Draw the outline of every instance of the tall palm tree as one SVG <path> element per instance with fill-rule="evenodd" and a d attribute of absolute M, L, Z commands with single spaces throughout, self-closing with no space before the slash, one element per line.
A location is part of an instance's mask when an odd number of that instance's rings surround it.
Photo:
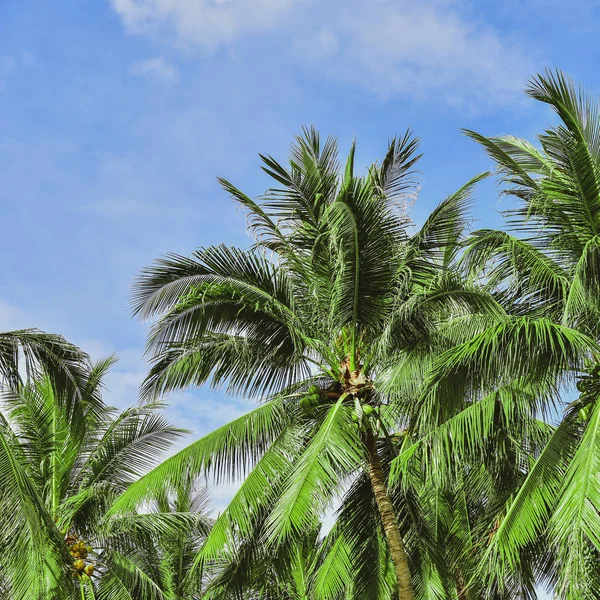
<path fill-rule="evenodd" d="M 428 400 L 434 407 L 459 395 L 480 401 L 464 409 L 471 411 L 468 436 L 473 443 L 483 427 L 493 430 L 490 418 L 480 419 L 486 402 L 493 407 L 494 399 L 505 395 L 504 417 L 514 424 L 538 416 L 554 423 L 547 438 L 522 465 L 523 482 L 498 505 L 496 522 L 478 572 L 488 590 L 505 589 L 512 576 L 529 561 L 535 575 L 522 593 L 533 596 L 536 576 L 555 588 L 558 599 L 600 599 L 600 478 L 600 371 L 599 363 L 600 321 L 600 113 L 598 102 L 557 71 L 534 77 L 526 93 L 553 108 L 561 122 L 539 134 L 537 146 L 514 136 L 488 138 L 469 130 L 467 134 L 481 144 L 494 161 L 506 194 L 515 199 L 517 205 L 506 212 L 508 231 L 482 230 L 471 234 L 463 265 L 489 289 L 507 313 L 503 321 L 479 329 L 470 341 L 441 356 L 430 378 Z M 531 431 L 522 428 L 524 442 Z M 578 397 L 572 388 L 577 380 Z"/>
<path fill-rule="evenodd" d="M 382 163 L 372 165 L 364 176 L 355 175 L 353 143 L 344 169 L 339 166 L 336 142 L 330 138 L 322 145 L 316 131 L 309 129 L 293 143 L 287 168 L 269 156 L 262 156 L 263 168 L 277 185 L 256 202 L 224 179 L 222 185 L 245 209 L 256 244 L 245 250 L 222 245 L 198 250 L 190 258 L 170 254 L 142 273 L 135 286 L 135 312 L 143 318 L 156 318 L 148 341 L 153 365 L 142 391 L 148 397 L 206 383 L 261 400 L 259 408 L 199 440 L 130 487 L 113 509 L 130 509 L 148 495 L 177 480 L 190 463 L 195 473 L 205 471 L 220 479 L 248 475 L 227 510 L 220 516 L 197 557 L 198 568 L 211 563 L 242 539 L 261 538 L 276 548 L 312 530 L 327 507 L 346 485 L 360 479 L 366 500 L 376 507 L 376 522 L 394 571 L 397 594 L 402 600 L 412 600 L 419 565 L 436 565 L 419 539 L 419 523 L 409 509 L 406 494 L 389 495 L 387 478 L 395 434 L 406 426 L 402 394 L 390 395 L 380 386 L 387 366 L 411 355 L 412 370 L 404 380 L 414 394 L 437 347 L 439 323 L 452 317 L 498 309 L 489 296 L 466 284 L 452 269 L 465 223 L 471 188 L 484 175 L 477 177 L 439 205 L 420 230 L 411 235 L 406 209 L 416 194 L 417 141 L 409 134 L 391 141 Z M 351 536 L 345 543 L 354 562 L 366 556 L 365 548 Z"/>
<path fill-rule="evenodd" d="M 183 432 L 171 426 L 156 412 L 157 405 L 134 406 L 118 415 L 101 400 L 102 379 L 115 360 L 110 358 L 91 366 L 84 380 L 77 380 L 77 394 L 73 393 L 74 384 L 70 383 L 61 388 L 51 376 L 43 373 L 5 393 L 0 414 L 0 442 L 3 452 L 0 456 L 0 504 L 4 517 L 0 529 L 0 560 L 2 576 L 10 590 L 9 597 L 16 600 L 79 597 L 92 592 L 94 581 L 103 576 L 119 577 L 119 573 L 109 567 L 118 548 L 105 545 L 104 539 L 117 522 L 108 522 L 105 516 L 109 507 L 128 485 L 156 463 L 157 455 Z M 110 595 L 109 598 L 130 598 L 129 595 Z"/>

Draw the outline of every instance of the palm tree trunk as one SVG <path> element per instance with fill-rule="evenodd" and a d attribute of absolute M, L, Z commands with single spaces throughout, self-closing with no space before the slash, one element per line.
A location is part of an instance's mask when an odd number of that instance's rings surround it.
<path fill-rule="evenodd" d="M 415 596 L 412 584 L 408 560 L 401 535 L 395 511 L 387 492 L 387 485 L 376 446 L 376 441 L 372 433 L 368 433 L 366 443 L 368 453 L 369 471 L 369 476 L 382 522 L 390 553 L 395 569 L 399 594 L 399 600 L 414 600 Z"/>

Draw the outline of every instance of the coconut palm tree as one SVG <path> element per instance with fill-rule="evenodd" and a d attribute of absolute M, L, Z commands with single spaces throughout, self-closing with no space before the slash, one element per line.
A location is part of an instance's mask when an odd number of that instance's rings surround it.
<path fill-rule="evenodd" d="M 214 567 L 204 599 L 209 600 L 276 600 L 313 600 L 317 597 L 315 593 L 316 571 L 323 561 L 323 543 L 318 527 L 299 538 L 282 545 L 275 554 L 268 546 L 253 538 L 243 540 L 235 550 L 229 554 L 228 558 Z"/>
<path fill-rule="evenodd" d="M 322 539 L 317 535 L 318 528 L 299 538 L 289 540 L 275 549 L 265 541 L 263 533 L 259 527 L 254 528 L 253 535 L 238 540 L 237 544 L 230 543 L 210 570 L 206 600 L 277 598 L 309 600 L 366 598 L 389 600 L 397 596 L 394 571 L 386 541 L 380 526 L 377 507 L 368 477 L 363 476 L 357 479 L 344 496 L 337 513 L 337 520 L 329 533 Z M 497 516 L 495 508 L 505 497 L 505 489 L 514 489 L 521 479 L 511 482 L 506 474 L 496 477 L 503 482 L 503 488 L 493 482 L 494 473 L 478 464 L 476 478 L 465 469 L 461 480 L 454 482 L 454 490 L 447 487 L 441 489 L 423 480 L 420 473 L 411 472 L 410 481 L 404 480 L 401 489 L 390 490 L 392 504 L 403 508 L 400 521 L 412 561 L 416 597 L 426 599 L 455 598 L 461 600 L 476 598 L 467 588 L 470 577 L 477 573 L 476 567 L 489 538 L 490 525 Z M 493 600 L 511 600 L 522 597 L 518 594 L 519 578 L 513 578 L 508 590 L 496 593 Z M 388 466 L 398 451 L 382 451 L 382 461 Z M 532 576 L 524 567 L 518 576 L 528 582 Z"/>
<path fill-rule="evenodd" d="M 407 427 L 415 396 L 433 356 L 450 342 L 439 333 L 440 323 L 468 315 L 498 311 L 497 303 L 461 278 L 453 268 L 464 227 L 471 190 L 482 174 L 442 202 L 412 236 L 406 210 L 416 195 L 417 142 L 409 133 L 391 142 L 382 163 L 372 165 L 363 177 L 355 174 L 353 143 L 344 169 L 340 169 L 335 139 L 322 144 L 316 131 L 309 129 L 293 143 L 287 168 L 269 156 L 262 156 L 263 168 L 276 185 L 256 202 L 224 179 L 221 185 L 246 209 L 255 244 L 246 250 L 221 245 L 196 251 L 191 258 L 170 254 L 143 272 L 135 286 L 134 307 L 138 316 L 155 319 L 149 338 L 152 368 L 141 392 L 147 397 L 205 383 L 260 400 L 258 408 L 199 440 L 131 486 L 114 507 L 114 511 L 130 510 L 145 498 L 176 482 L 188 467 L 221 480 L 245 476 L 243 484 L 228 507 L 217 520 L 195 561 L 198 568 L 209 566 L 241 540 L 259 539 L 276 549 L 314 529 L 324 511 L 353 482 L 360 481 L 365 501 L 375 508 L 375 515 L 362 514 L 374 528 L 369 542 L 391 560 L 396 597 L 414 599 L 416 579 L 424 573 L 444 585 L 438 562 L 422 542 L 424 522 L 408 508 L 415 504 L 402 490 L 390 495 L 387 478 L 392 455 L 399 450 L 395 436 Z M 357 565 L 369 555 L 361 540 L 349 535 L 343 543 L 350 561 Z M 383 388 L 384 375 L 390 364 L 404 364 L 403 386 Z"/>
<path fill-rule="evenodd" d="M 470 341 L 441 356 L 429 378 L 429 393 L 423 394 L 432 407 L 452 403 L 458 396 L 479 400 L 461 408 L 471 411 L 467 439 L 481 439 L 482 427 L 493 430 L 492 418 L 482 418 L 483 410 L 490 410 L 500 396 L 504 396 L 504 417 L 517 424 L 525 417 L 539 416 L 554 424 L 548 437 L 522 465 L 523 481 L 497 508 L 497 518 L 480 565 L 479 576 L 488 590 L 504 590 L 514 573 L 531 560 L 535 576 L 524 591 L 534 596 L 533 582 L 537 577 L 556 589 L 556 598 L 581 599 L 600 598 L 600 481 L 597 474 L 600 467 L 600 373 L 598 347 L 600 336 L 600 112 L 598 102 L 558 71 L 536 76 L 529 84 L 527 94 L 553 108 L 560 122 L 538 136 L 538 146 L 514 136 L 486 137 L 469 130 L 467 134 L 481 144 L 493 160 L 506 194 L 515 200 L 515 206 L 506 212 L 508 231 L 483 230 L 472 233 L 463 262 L 473 277 L 479 278 L 508 313 L 503 322 L 479 329 Z M 577 380 L 577 394 L 570 386 Z"/>
<path fill-rule="evenodd" d="M 188 473 L 172 491 L 166 491 L 154 501 L 146 503 L 143 511 L 110 519 L 103 531 L 103 560 L 106 566 L 106 572 L 99 581 L 96 592 L 97 598 L 130 598 L 138 600 L 153 598 L 164 600 L 197 600 L 204 598 L 203 581 L 201 574 L 191 572 L 195 557 L 212 524 L 212 520 L 206 516 L 208 508 L 207 488 Z"/>
<path fill-rule="evenodd" d="M 53 526 L 48 523 L 27 474 L 19 463 L 18 452 L 12 444 L 12 434 L 2 413 L 0 420 L 0 503 L 4 514 L 13 517 L 4 519 L 1 546 L 3 555 L 0 587 L 5 594 L 11 587 L 16 597 L 20 588 L 33 593 L 26 576 L 21 570 L 29 556 L 40 565 L 46 560 L 48 571 L 56 581 L 64 575 L 63 563 L 52 564 L 50 557 L 46 557 L 43 549 L 50 547 L 59 548 L 59 554 L 64 551 L 63 545 L 52 533 Z M 49 385 L 69 391 L 64 401 L 72 402 L 81 392 L 80 388 L 89 364 L 87 355 L 60 336 L 46 333 L 33 329 L 0 332 L 0 385 L 2 390 L 9 392 L 17 390 L 22 384 L 44 374 Z M 10 582 L 10 574 L 16 574 L 17 578 Z M 28 533 L 28 529 L 35 531 L 33 536 Z M 28 523 L 29 527 L 24 527 L 24 522 Z"/>
<path fill-rule="evenodd" d="M 115 411 L 103 403 L 101 396 L 102 379 L 116 359 L 110 358 L 91 366 L 84 380 L 77 380 L 77 393 L 72 392 L 75 386 L 69 382 L 61 389 L 56 380 L 43 373 L 5 393 L 0 416 L 0 443 L 3 451 L 0 457 L 0 503 L 4 517 L 0 529 L 0 559 L 3 580 L 10 590 L 9 597 L 15 599 L 72 598 L 91 593 L 95 581 L 107 574 L 111 556 L 119 550 L 105 545 L 104 538 L 116 524 L 107 522 L 105 515 L 110 506 L 129 484 L 155 464 L 158 456 L 183 432 L 171 426 L 156 412 L 157 404 L 135 406 L 115 416 Z M 130 598 L 130 596 L 113 594 L 109 598 Z M 116 579 L 120 574 L 111 569 L 110 576 Z"/>

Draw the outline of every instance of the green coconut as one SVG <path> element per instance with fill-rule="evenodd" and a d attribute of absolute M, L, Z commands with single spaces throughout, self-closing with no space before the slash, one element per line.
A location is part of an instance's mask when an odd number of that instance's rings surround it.
<path fill-rule="evenodd" d="M 310 397 L 304 397 L 300 400 L 299 404 L 300 406 L 304 411 L 309 410 L 312 406 L 312 405 Z"/>

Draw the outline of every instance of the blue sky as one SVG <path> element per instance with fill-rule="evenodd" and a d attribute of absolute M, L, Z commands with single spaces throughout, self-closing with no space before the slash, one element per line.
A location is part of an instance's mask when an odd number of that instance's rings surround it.
<path fill-rule="evenodd" d="M 423 189 L 412 215 L 418 223 L 439 200 L 490 164 L 477 147 L 460 133 L 461 126 L 487 133 L 511 133 L 531 137 L 553 119 L 544 107 L 525 99 L 521 91 L 529 75 L 546 66 L 558 66 L 596 90 L 600 2 L 571 2 L 568 11 L 559 0 L 509 0 L 503 3 L 461 0 L 254 0 L 174 0 L 18 1 L 0 0 L 0 205 L 2 209 L 0 304 L 0 330 L 28 326 L 60 332 L 98 357 L 115 351 L 123 358 L 109 381 L 111 401 L 122 406 L 136 401 L 136 389 L 145 372 L 141 358 L 146 326 L 131 319 L 128 302 L 131 281 L 139 269 L 166 251 L 188 253 L 198 246 L 221 242 L 248 245 L 243 216 L 216 184 L 216 176 L 225 176 L 253 196 L 269 184 L 258 168 L 258 151 L 284 158 L 291 137 L 306 123 L 339 137 L 342 150 L 356 134 L 362 165 L 381 156 L 388 138 L 410 127 L 422 138 Z M 170 416 L 201 434 L 247 409 L 247 403 L 207 389 L 173 396 Z M 479 189 L 476 211 L 480 226 L 498 224 L 498 200 L 492 183 Z"/>

